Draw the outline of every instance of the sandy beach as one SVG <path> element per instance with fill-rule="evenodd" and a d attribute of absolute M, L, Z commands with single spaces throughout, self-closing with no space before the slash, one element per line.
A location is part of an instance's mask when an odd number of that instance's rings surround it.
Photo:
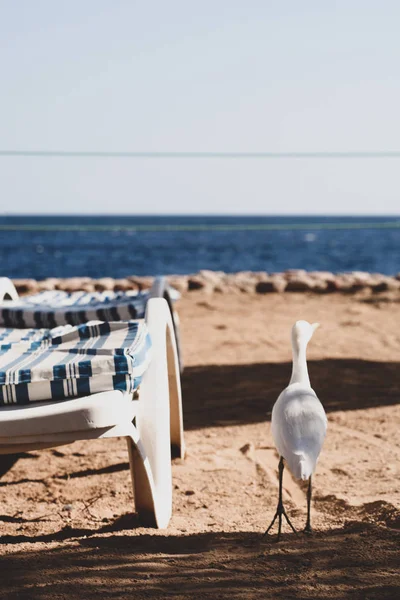
<path fill-rule="evenodd" d="M 185 370 L 182 378 L 187 452 L 186 459 L 173 462 L 174 508 L 170 528 L 159 531 L 140 527 L 132 511 L 132 496 L 125 440 L 83 442 L 22 456 L 0 477 L 0 540 L 1 598 L 31 600 L 122 598 L 151 599 L 222 598 L 383 599 L 399 597 L 400 494 L 398 472 L 400 453 L 400 297 L 398 291 L 380 294 L 214 293 L 202 290 L 185 293 L 179 302 Z M 281 390 L 288 384 L 291 368 L 290 327 L 299 317 L 322 324 L 309 345 L 308 360 L 311 382 L 328 414 L 328 433 L 314 479 L 313 536 L 295 535 L 285 526 L 282 542 L 275 544 L 275 535 L 261 538 L 275 511 L 277 499 L 277 457 L 270 431 L 271 408 Z M 284 501 L 297 529 L 304 527 L 306 512 L 305 487 L 284 472 Z"/>

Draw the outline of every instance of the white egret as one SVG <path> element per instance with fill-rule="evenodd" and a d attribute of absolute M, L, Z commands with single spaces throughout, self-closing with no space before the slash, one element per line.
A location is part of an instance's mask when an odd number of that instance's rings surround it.
<path fill-rule="evenodd" d="M 312 476 L 325 438 L 327 427 L 327 418 L 322 405 L 310 384 L 306 359 L 306 351 L 307 345 L 319 324 L 311 324 L 305 321 L 297 321 L 292 328 L 293 367 L 292 374 L 289 384 L 282 392 L 275 403 L 272 412 L 271 425 L 274 442 L 280 456 L 279 465 L 279 497 L 277 509 L 274 517 L 264 535 L 269 532 L 278 516 L 278 542 L 281 536 L 282 520 L 283 515 L 293 531 L 296 532 L 284 508 L 282 498 L 282 485 L 284 465 L 285 460 L 295 479 L 309 480 L 307 496 L 307 519 L 304 533 L 311 533 L 311 512 Z"/>

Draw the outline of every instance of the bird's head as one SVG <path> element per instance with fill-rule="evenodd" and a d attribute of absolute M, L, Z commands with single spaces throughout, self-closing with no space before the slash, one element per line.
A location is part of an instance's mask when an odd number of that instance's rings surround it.
<path fill-rule="evenodd" d="M 319 323 L 315 323 L 311 324 L 304 320 L 299 320 L 293 325 L 292 332 L 292 341 L 293 347 L 298 350 L 301 346 L 306 347 L 311 338 L 314 332 L 319 326 Z"/>

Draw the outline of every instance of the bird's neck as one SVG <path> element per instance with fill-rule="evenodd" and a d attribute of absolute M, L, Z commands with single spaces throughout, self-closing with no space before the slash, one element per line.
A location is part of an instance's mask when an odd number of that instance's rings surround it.
<path fill-rule="evenodd" d="M 306 356 L 307 343 L 302 340 L 299 340 L 292 344 L 293 352 L 293 361 L 292 374 L 291 379 L 289 385 L 297 383 L 310 387 L 310 382 L 307 365 Z"/>

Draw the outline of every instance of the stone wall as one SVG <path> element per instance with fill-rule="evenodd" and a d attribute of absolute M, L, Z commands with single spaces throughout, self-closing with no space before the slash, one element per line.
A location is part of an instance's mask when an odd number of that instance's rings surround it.
<path fill-rule="evenodd" d="M 290 270 L 280 273 L 253 272 L 247 271 L 232 274 L 228 273 L 203 270 L 195 274 L 189 275 L 170 275 L 167 280 L 182 293 L 198 290 L 202 290 L 209 293 L 257 293 L 261 294 L 291 292 L 334 293 L 353 293 L 364 291 L 375 293 L 389 291 L 400 292 L 400 273 L 394 276 L 388 276 L 376 273 L 354 272 L 336 274 L 321 271 L 309 272 L 302 270 Z M 153 277 L 144 277 L 130 276 L 123 279 L 114 279 L 107 277 L 99 279 L 91 279 L 87 277 L 77 277 L 66 279 L 50 278 L 40 281 L 32 279 L 17 279 L 13 280 L 19 294 L 30 294 L 47 290 L 62 290 L 71 292 L 81 290 L 89 292 L 111 290 L 120 291 L 148 289 L 153 281 Z"/>

